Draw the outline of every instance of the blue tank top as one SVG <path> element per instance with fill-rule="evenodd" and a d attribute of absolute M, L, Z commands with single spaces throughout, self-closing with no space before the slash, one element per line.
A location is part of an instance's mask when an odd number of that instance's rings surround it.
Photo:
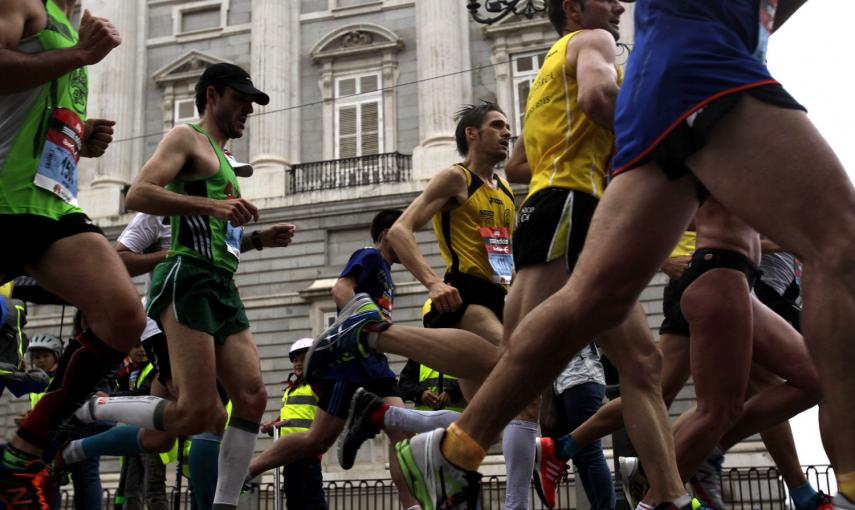
<path fill-rule="evenodd" d="M 757 50 L 765 50 L 765 38 L 761 29 L 761 10 L 775 4 L 775 0 L 638 0 L 635 10 L 636 39 L 618 99 L 615 119 L 616 153 L 613 162 L 613 174 L 632 166 L 645 155 L 671 130 L 692 113 L 716 98 L 727 93 L 774 82 Z"/>

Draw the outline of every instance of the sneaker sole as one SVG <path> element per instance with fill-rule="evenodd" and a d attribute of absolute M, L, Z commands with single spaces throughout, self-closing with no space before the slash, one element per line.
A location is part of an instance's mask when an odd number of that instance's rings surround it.
<path fill-rule="evenodd" d="M 311 363 L 314 354 L 319 351 L 324 351 L 330 349 L 330 344 L 326 337 L 329 332 L 338 328 L 364 305 L 366 299 L 370 301 L 370 297 L 365 294 L 356 294 L 345 306 L 337 316 L 335 321 L 316 338 L 307 352 L 304 362 L 305 373 L 307 374 L 306 380 L 310 382 L 315 381 L 314 373 L 318 371 L 316 367 L 313 371 Z"/>
<path fill-rule="evenodd" d="M 395 444 L 396 456 L 403 476 L 406 484 L 411 494 L 418 500 L 422 507 L 422 510 L 435 510 L 432 496 L 425 480 L 415 461 L 409 444 L 409 440 L 405 440 Z"/>
<path fill-rule="evenodd" d="M 367 391 L 360 386 L 354 394 L 349 404 L 348 415 L 345 425 L 345 434 L 344 439 L 346 440 L 351 427 L 352 427 L 356 409 L 356 406 L 360 397 Z M 348 470 L 352 468 L 354 463 L 352 462 L 348 465 L 345 464 L 345 442 L 344 440 L 339 443 L 337 452 L 339 464 L 343 469 Z M 355 454 L 354 456 L 354 460 L 355 462 Z"/>

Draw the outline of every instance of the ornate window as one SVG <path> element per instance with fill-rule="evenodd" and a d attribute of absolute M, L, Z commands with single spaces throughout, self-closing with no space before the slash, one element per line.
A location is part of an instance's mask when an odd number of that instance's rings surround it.
<path fill-rule="evenodd" d="M 397 149 L 396 96 L 394 87 L 398 78 L 398 67 L 397 54 L 403 47 L 403 42 L 397 34 L 381 26 L 368 23 L 362 23 L 337 28 L 319 40 L 311 51 L 312 59 L 321 66 L 320 88 L 323 100 L 323 120 L 324 126 L 323 159 L 335 159 L 376 154 Z"/>
<path fill-rule="evenodd" d="M 379 72 L 336 78 L 335 122 L 336 126 L 336 159 L 349 158 L 382 153 L 382 111 L 381 76 Z"/>
<path fill-rule="evenodd" d="M 523 126 L 527 100 L 531 85 L 535 79 L 539 70 L 543 63 L 546 52 L 540 52 L 512 56 L 512 71 L 513 105 L 514 125 L 518 127 L 517 133 L 520 133 Z"/>
<path fill-rule="evenodd" d="M 227 26 L 227 18 L 229 7 L 229 0 L 204 0 L 196 2 L 182 4 L 173 8 L 173 34 L 180 35 L 223 29 Z"/>
<path fill-rule="evenodd" d="M 538 16 L 531 20 L 511 16 L 484 30 L 486 36 L 493 40 L 493 50 L 491 59 L 496 73 L 496 95 L 498 103 L 509 114 L 513 135 L 520 135 L 529 87 L 542 63 L 544 55 L 557 38 L 555 31 L 545 16 Z"/>
<path fill-rule="evenodd" d="M 199 119 L 195 106 L 195 84 L 200 76 L 209 65 L 226 61 L 196 50 L 192 50 L 154 73 L 153 80 L 163 89 L 162 116 L 164 130 L 168 130 L 176 124 L 191 122 Z"/>
<path fill-rule="evenodd" d="M 199 119 L 195 103 L 195 97 L 190 97 L 188 98 L 176 99 L 174 107 L 174 125 L 193 122 Z"/>

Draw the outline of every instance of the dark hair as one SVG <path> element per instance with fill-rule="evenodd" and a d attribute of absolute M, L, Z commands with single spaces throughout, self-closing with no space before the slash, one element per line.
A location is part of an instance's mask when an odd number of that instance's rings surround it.
<path fill-rule="evenodd" d="M 548 0 L 548 17 L 551 23 L 560 36 L 563 36 L 566 31 L 567 17 L 563 7 L 563 0 Z M 585 0 L 571 0 L 576 2 L 583 10 L 585 7 Z"/>
<path fill-rule="evenodd" d="M 372 239 L 375 243 L 378 242 L 383 231 L 391 227 L 402 214 L 401 210 L 386 209 L 379 212 L 373 219 L 371 225 L 371 233 Z"/>
<path fill-rule="evenodd" d="M 207 86 L 203 87 L 198 87 L 197 85 L 196 92 L 195 103 L 199 116 L 203 115 L 205 111 L 207 103 Z M 219 95 L 223 95 L 225 91 L 227 84 L 218 83 L 216 84 L 211 84 Z"/>
<path fill-rule="evenodd" d="M 460 107 L 454 118 L 458 121 L 455 131 L 455 136 L 457 149 L 460 155 L 465 157 L 469 151 L 468 142 L 466 138 L 466 129 L 469 127 L 480 128 L 489 112 L 495 111 L 505 115 L 504 111 L 495 103 L 490 101 L 482 100 L 481 104 L 477 105 L 466 104 Z"/>

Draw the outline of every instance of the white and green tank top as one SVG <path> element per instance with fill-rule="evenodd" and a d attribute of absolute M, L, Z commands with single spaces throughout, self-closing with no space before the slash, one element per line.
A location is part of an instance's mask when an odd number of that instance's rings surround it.
<path fill-rule="evenodd" d="M 77 163 L 84 133 L 87 106 L 88 82 L 86 67 L 81 67 L 36 88 L 14 94 L 0 96 L 0 191 L 0 214 L 35 214 L 56 219 L 67 214 L 81 211 L 77 204 Z M 78 42 L 78 35 L 60 8 L 51 0 L 46 0 L 45 5 L 48 20 L 46 27 L 38 33 L 21 41 L 17 50 L 30 53 L 73 47 Z"/>
<path fill-rule="evenodd" d="M 232 273 L 236 271 L 239 263 L 242 228 L 233 226 L 227 221 L 211 216 L 199 215 L 195 216 L 171 216 L 172 238 L 168 256 L 186 256 L 205 261 Z M 240 191 L 236 176 L 222 149 L 205 130 L 196 124 L 191 124 L 192 128 L 208 138 L 217 155 L 220 164 L 218 172 L 210 176 L 196 179 L 176 180 L 166 186 L 167 190 L 190 196 L 197 196 L 220 200 L 240 198 Z"/>

